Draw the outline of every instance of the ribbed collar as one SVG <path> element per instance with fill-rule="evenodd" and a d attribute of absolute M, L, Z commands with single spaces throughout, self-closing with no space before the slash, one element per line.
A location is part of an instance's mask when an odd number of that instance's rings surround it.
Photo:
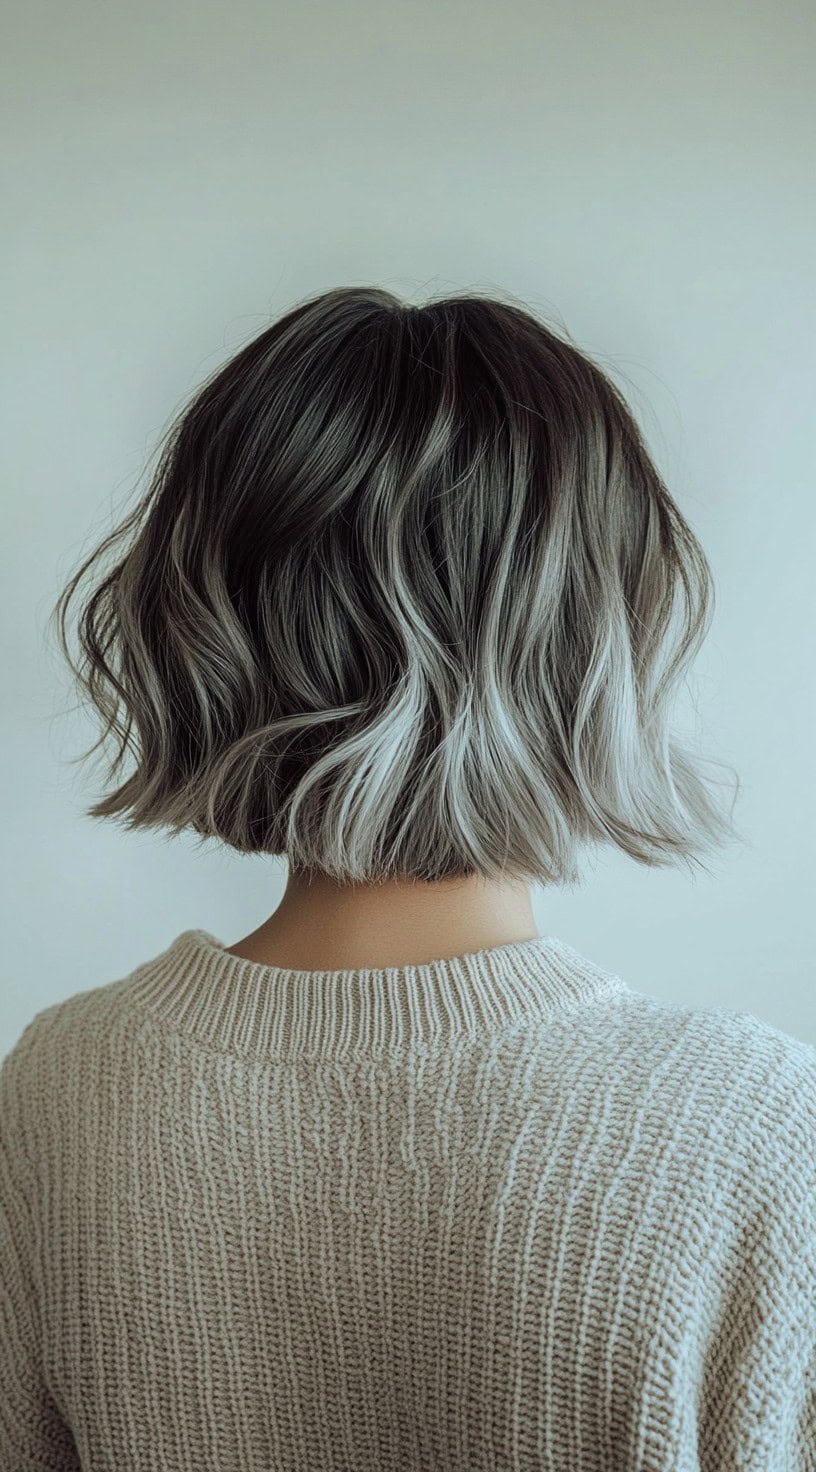
<path fill-rule="evenodd" d="M 422 964 L 339 970 L 300 970 L 259 963 L 231 955 L 221 940 L 203 929 L 189 929 L 178 935 L 165 951 L 142 965 L 126 979 L 131 1000 L 161 1024 L 222 1051 L 263 1058 L 306 1054 L 327 1056 L 356 1051 L 381 1052 L 493 1033 L 519 1022 L 536 1023 L 561 1012 L 591 1007 L 630 990 L 622 978 L 602 970 L 556 937 L 538 937 Z"/>

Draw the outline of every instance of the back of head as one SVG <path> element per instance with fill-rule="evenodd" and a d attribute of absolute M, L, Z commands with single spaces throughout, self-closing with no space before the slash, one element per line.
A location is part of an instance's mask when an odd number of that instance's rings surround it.
<path fill-rule="evenodd" d="M 171 428 L 146 497 L 80 566 L 55 606 L 63 652 L 105 725 L 119 739 L 111 777 L 132 748 L 136 770 L 86 813 L 124 819 L 126 827 L 190 830 L 244 853 L 286 854 L 294 868 L 322 871 L 342 882 L 465 875 L 574 884 L 580 843 L 611 843 L 645 865 L 692 861 L 736 832 L 709 793 L 695 759 L 668 735 L 669 696 L 707 630 L 712 583 L 704 552 L 664 486 L 621 394 L 591 359 L 516 304 L 467 292 L 411 308 L 381 288 L 340 288 L 303 301 L 243 348 L 202 387 Z M 82 578 L 119 541 L 120 557 L 85 600 L 78 618 L 80 658 L 69 652 L 66 615 Z"/>

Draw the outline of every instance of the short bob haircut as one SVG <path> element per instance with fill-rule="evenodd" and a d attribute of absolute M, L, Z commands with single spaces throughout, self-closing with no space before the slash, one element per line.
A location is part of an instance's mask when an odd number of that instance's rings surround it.
<path fill-rule="evenodd" d="M 119 745 L 109 776 L 132 747 L 136 770 L 84 814 L 217 839 L 237 852 L 286 855 L 291 866 L 350 883 L 466 877 L 574 885 L 579 843 L 613 844 L 643 865 L 701 864 L 700 854 L 739 835 L 708 792 L 694 758 L 666 732 L 668 697 L 706 631 L 714 598 L 707 558 L 659 476 L 621 393 L 590 358 L 518 304 L 467 291 L 413 307 L 378 287 L 343 287 L 305 299 L 243 347 L 200 388 L 166 433 L 148 494 L 78 569 L 53 608 L 62 651 L 105 726 L 84 760 L 114 731 Z M 80 660 L 69 651 L 65 617 L 77 585 L 101 554 L 126 535 L 129 544 L 80 609 Z M 681 625 L 671 632 L 677 591 L 683 593 Z"/>

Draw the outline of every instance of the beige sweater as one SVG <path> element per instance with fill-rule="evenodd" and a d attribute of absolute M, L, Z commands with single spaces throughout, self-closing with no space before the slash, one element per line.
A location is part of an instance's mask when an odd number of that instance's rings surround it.
<path fill-rule="evenodd" d="M 799 1472 L 816 1468 L 816 1050 L 743 1012 L 672 1005 L 634 991 L 552 936 L 503 946 L 454 960 L 374 971 L 298 972 L 239 960 L 208 932 L 190 929 L 125 978 L 82 992 L 37 1014 L 0 1069 L 0 1466 L 4 1472 L 285 1472 L 542 1469 L 558 1472 Z"/>

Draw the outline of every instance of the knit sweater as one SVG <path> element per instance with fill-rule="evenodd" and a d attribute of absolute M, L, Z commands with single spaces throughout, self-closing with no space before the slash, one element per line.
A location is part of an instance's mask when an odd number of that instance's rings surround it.
<path fill-rule="evenodd" d="M 635 990 L 555 937 L 539 937 L 437 962 L 363 970 L 301 971 L 239 959 L 206 930 L 189 930 L 126 976 L 39 1011 L 0 1067 L 0 1467 L 7 1472 L 398 1472 L 550 1469 L 554 1472 L 811 1472 L 816 1466 L 816 1049 L 741 1011 L 676 1005 Z"/>

